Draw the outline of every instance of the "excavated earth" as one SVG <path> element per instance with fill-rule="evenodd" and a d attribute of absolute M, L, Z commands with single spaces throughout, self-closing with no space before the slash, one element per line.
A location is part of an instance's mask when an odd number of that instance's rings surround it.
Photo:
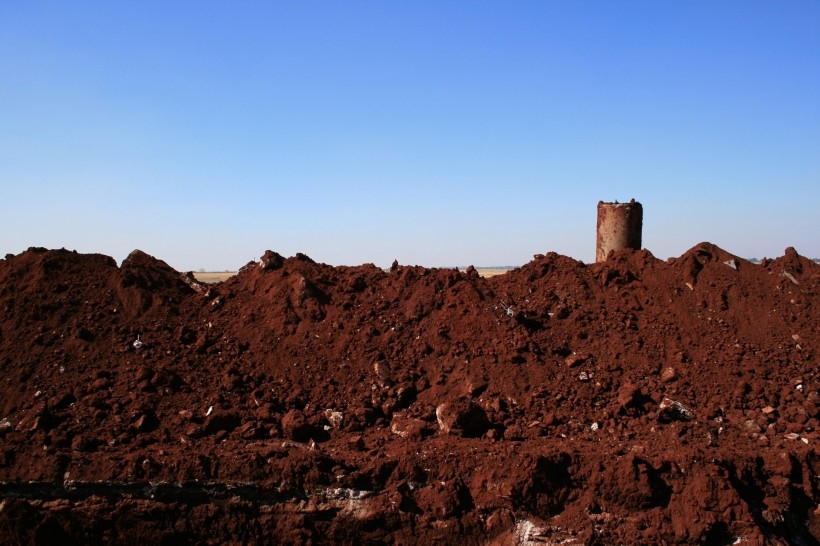
<path fill-rule="evenodd" d="M 452 544 L 715 544 L 820 544 L 818 318 L 820 267 L 789 248 L 783 257 L 754 264 L 704 242 L 677 258 L 661 261 L 647 251 L 618 251 L 603 263 L 589 265 L 551 252 L 503 275 L 484 279 L 474 270 L 324 266 L 301 254 L 287 259 L 271 251 L 223 283 L 206 285 L 137 250 L 119 265 L 109 256 L 33 248 L 0 261 L 0 541 L 5 544 Z"/>

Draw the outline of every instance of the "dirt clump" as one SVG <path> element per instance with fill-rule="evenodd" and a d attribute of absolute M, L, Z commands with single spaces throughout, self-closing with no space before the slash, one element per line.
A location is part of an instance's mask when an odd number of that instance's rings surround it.
<path fill-rule="evenodd" d="M 332 268 L 301 254 L 286 258 L 270 250 L 222 284 L 205 285 L 137 249 L 119 265 L 107 256 L 37 248 L 0 260 L 0 534 L 6 543 L 327 544 L 331 543 L 606 544 L 817 544 L 820 540 L 819 384 L 817 372 L 819 266 L 789 247 L 783 257 L 754 264 L 703 242 L 677 258 L 661 261 L 647 251 L 615 251 L 606 262 L 589 265 L 551 252 L 503 275 L 482 279 L 472 267 L 465 271 L 394 265 L 386 271 L 371 265 Z"/>

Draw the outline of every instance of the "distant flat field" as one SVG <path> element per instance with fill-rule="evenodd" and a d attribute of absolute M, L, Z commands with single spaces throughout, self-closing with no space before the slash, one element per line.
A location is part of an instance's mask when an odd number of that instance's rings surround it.
<path fill-rule="evenodd" d="M 221 282 L 231 277 L 237 273 L 234 271 L 227 271 L 223 272 L 194 272 L 194 275 L 197 280 L 204 283 L 214 283 Z M 490 277 L 505 273 L 509 271 L 509 268 L 475 268 L 482 277 Z"/>
<path fill-rule="evenodd" d="M 226 271 L 224 272 L 194 272 L 194 275 L 197 280 L 204 283 L 212 283 L 221 282 L 235 275 L 237 271 Z"/>
<path fill-rule="evenodd" d="M 506 273 L 506 272 L 510 271 L 510 268 L 476 268 L 480 276 L 485 277 L 490 277 Z"/>

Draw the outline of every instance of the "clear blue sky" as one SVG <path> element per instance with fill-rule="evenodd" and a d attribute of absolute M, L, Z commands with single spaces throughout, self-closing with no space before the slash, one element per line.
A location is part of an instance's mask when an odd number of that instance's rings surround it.
<path fill-rule="evenodd" d="M 671 2 L 622 1 L 154 2 L 30 1 L 0 2 L 0 254 L 20 252 L 32 245 L 106 253 L 119 261 L 137 247 L 182 270 L 238 268 L 270 248 L 288 256 L 300 251 L 330 265 L 398 262 L 428 266 L 521 265 L 538 253 L 554 251 L 586 261 L 594 260 L 596 202 L 636 198 L 644 204 L 644 246 L 660 258 L 676 256 L 704 239 L 744 257 L 780 256 L 788 245 L 809 256 L 820 256 L 820 1 L 701 1 Z"/>

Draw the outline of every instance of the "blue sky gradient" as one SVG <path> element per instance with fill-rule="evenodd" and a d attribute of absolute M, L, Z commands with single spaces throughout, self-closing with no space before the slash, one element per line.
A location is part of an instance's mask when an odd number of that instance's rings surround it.
<path fill-rule="evenodd" d="M 522 265 L 536 253 L 555 251 L 586 261 L 594 260 L 596 202 L 635 198 L 644 204 L 644 246 L 660 258 L 676 256 L 703 240 L 745 257 L 780 256 L 788 245 L 813 258 L 820 252 L 820 1 L 622 2 L 14 2 L 0 4 L 0 253 L 18 253 L 32 245 L 106 253 L 120 260 L 137 247 L 182 270 L 236 270 L 269 248 L 288 256 L 300 252 L 334 265 L 393 262 L 431 266 Z"/>

